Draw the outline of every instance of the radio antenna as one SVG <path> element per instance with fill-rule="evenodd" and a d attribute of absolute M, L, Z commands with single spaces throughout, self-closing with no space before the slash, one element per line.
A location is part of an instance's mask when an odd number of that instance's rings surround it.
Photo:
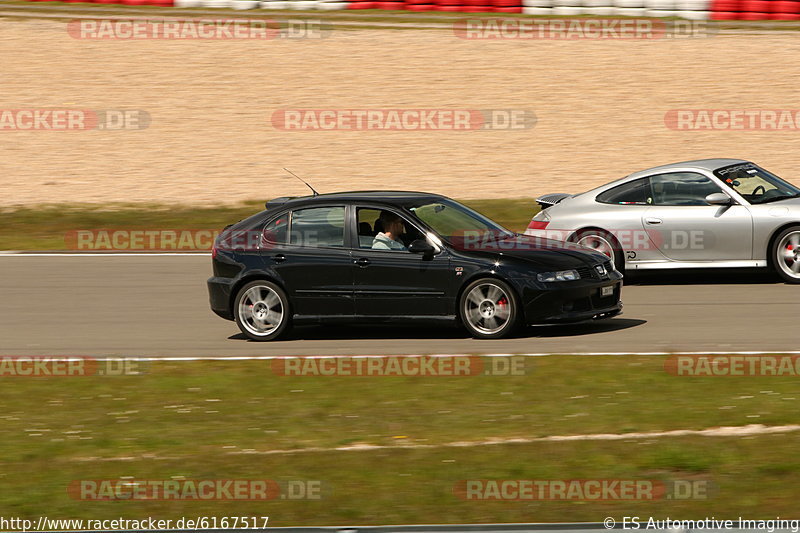
<path fill-rule="evenodd" d="M 320 194 L 309 184 L 301 178 L 291 171 L 284 167 L 283 170 L 284 170 L 299 180 L 303 183 L 312 191 L 314 197 Z"/>

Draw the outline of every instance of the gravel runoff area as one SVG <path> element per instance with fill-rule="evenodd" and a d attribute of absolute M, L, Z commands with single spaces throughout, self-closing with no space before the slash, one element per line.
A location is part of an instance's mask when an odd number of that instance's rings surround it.
<path fill-rule="evenodd" d="M 722 34 L 709 38 L 649 41 L 462 40 L 447 30 L 376 30 L 334 31 L 324 39 L 91 41 L 74 39 L 61 21 L 3 20 L 0 35 L 3 74 L 0 84 L 0 108 L 140 109 L 151 115 L 149 128 L 137 131 L 0 131 L 0 194 L 6 206 L 51 203 L 163 202 L 200 205 L 305 193 L 307 189 L 280 169 L 285 166 L 309 180 L 320 191 L 378 188 L 428 190 L 462 198 L 528 197 L 547 192 L 577 192 L 646 167 L 681 160 L 717 156 L 749 158 L 794 181 L 800 155 L 796 148 L 800 131 L 676 131 L 665 126 L 664 113 L 674 109 L 800 109 L 796 34 Z M 283 131 L 273 128 L 270 118 L 277 109 L 508 109 L 533 111 L 538 119 L 534 128 L 505 131 Z"/>

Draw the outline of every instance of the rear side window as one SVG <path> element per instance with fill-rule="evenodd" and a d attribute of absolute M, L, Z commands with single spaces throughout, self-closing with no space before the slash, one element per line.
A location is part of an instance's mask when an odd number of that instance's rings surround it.
<path fill-rule="evenodd" d="M 263 241 L 266 242 L 276 244 L 285 244 L 287 240 L 289 224 L 289 213 L 286 213 L 268 222 L 264 228 L 262 236 Z"/>
<path fill-rule="evenodd" d="M 601 203 L 623 205 L 647 205 L 652 202 L 649 178 L 641 178 L 615 187 L 604 192 L 597 196 L 596 200 Z"/>
<path fill-rule="evenodd" d="M 336 207 L 323 207 L 302 209 L 293 211 L 291 217 L 291 225 L 289 233 L 289 243 L 294 245 L 312 247 L 344 247 L 344 218 L 345 211 L 344 207 L 338 206 Z"/>

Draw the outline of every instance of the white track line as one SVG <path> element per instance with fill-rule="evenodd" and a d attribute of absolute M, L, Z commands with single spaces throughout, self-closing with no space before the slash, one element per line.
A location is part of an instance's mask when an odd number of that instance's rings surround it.
<path fill-rule="evenodd" d="M 205 257 L 210 257 L 211 253 L 200 253 L 194 252 L 190 253 L 184 252 L 93 252 L 71 253 L 49 252 L 32 252 L 4 251 L 0 253 L 0 257 L 95 257 L 141 257 L 164 256 L 182 256 Z"/>
<path fill-rule="evenodd" d="M 341 354 L 319 355 L 301 355 L 225 356 L 173 356 L 161 357 L 127 355 L 113 356 L 45 355 L 0 355 L 0 360 L 8 358 L 17 358 L 30 359 L 45 358 L 53 360 L 72 360 L 89 359 L 99 361 L 118 361 L 122 359 L 150 362 L 237 361 L 260 360 L 276 360 L 302 358 L 317 359 L 340 359 L 410 357 L 529 357 L 572 356 L 682 356 L 686 355 L 697 356 L 720 356 L 724 355 L 741 356 L 776 356 L 781 355 L 800 356 L 800 351 L 698 351 L 694 352 L 584 352 L 576 353 L 554 352 L 530 353 L 490 353 L 486 354 L 474 353 L 428 354 L 403 354 L 345 355 Z"/>
<path fill-rule="evenodd" d="M 228 453 L 232 455 L 272 455 L 276 454 L 287 455 L 302 453 L 311 453 L 345 451 L 360 451 L 406 449 L 429 449 L 459 447 L 473 447 L 512 444 L 526 444 L 540 442 L 593 441 L 612 441 L 635 439 L 663 438 L 687 436 L 722 437 L 735 437 L 786 433 L 800 431 L 800 425 L 767 426 L 760 424 L 752 424 L 743 426 L 731 426 L 715 427 L 698 430 L 674 430 L 612 434 L 593 434 L 559 435 L 529 438 L 499 438 L 481 441 L 467 441 L 436 444 L 374 445 L 363 444 L 328 448 L 317 447 L 281 450 L 249 451 L 233 451 Z"/>
<path fill-rule="evenodd" d="M 312 453 L 349 452 L 384 450 L 458 448 L 489 446 L 511 444 L 528 444 L 541 442 L 588 441 L 612 441 L 690 436 L 717 437 L 736 437 L 790 433 L 800 431 L 800 425 L 767 426 L 760 424 L 751 424 L 743 426 L 730 426 L 714 427 L 697 430 L 684 429 L 647 432 L 559 435 L 525 438 L 527 437 L 494 438 L 481 441 L 460 441 L 435 444 L 423 444 L 410 442 L 406 444 L 386 445 L 358 444 L 328 448 L 322 447 L 313 447 L 294 449 L 282 449 L 258 451 L 253 449 L 225 452 L 229 455 L 288 455 Z M 104 458 L 96 457 L 79 457 L 71 460 L 79 462 L 97 461 L 104 462 L 131 461 L 146 458 L 140 457 L 125 456 Z M 179 457 L 146 457 L 150 460 L 171 460 Z"/>

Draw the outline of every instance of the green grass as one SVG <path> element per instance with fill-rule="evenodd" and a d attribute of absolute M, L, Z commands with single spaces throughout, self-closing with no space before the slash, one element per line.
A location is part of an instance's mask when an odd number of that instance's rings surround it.
<path fill-rule="evenodd" d="M 231 223 L 238 221 L 263 209 L 263 201 L 249 201 L 237 206 L 207 207 L 152 205 L 117 205 L 107 206 L 85 205 L 52 205 L 12 209 L 0 211 L 0 250 L 66 250 L 70 246 L 65 239 L 67 232 L 74 230 L 111 229 L 176 229 L 207 229 L 218 230 Z M 532 199 L 503 199 L 497 200 L 466 200 L 466 204 L 480 211 L 508 228 L 523 231 L 537 207 Z"/>
<path fill-rule="evenodd" d="M 753 424 L 796 424 L 800 382 L 790 378 L 683 378 L 665 373 L 663 356 L 563 356 L 526 359 L 525 375 L 415 378 L 381 377 L 287 377 L 274 374 L 270 361 L 151 362 L 139 376 L 50 378 L 6 378 L 0 391 L 2 484 L 0 507 L 6 515 L 93 518 L 153 516 L 172 519 L 185 515 L 269 515 L 271 525 L 600 520 L 609 515 L 682 516 L 701 515 L 763 517 L 794 514 L 800 461 L 796 458 L 798 433 L 738 438 L 691 437 L 420 448 L 387 448 L 357 451 L 335 451 L 330 448 L 352 445 L 433 445 L 498 438 L 532 438 L 556 435 L 692 429 Z M 579 501 L 515 502 L 463 501 L 453 495 L 453 485 L 461 479 L 685 479 L 710 481 L 717 487 L 710 501 L 585 502 Z M 65 490 L 72 479 L 118 479 L 124 476 L 143 478 L 321 480 L 323 497 L 320 501 L 220 502 L 163 501 L 91 502 L 72 499 Z M 329 451 L 268 454 L 262 452 L 314 447 Z"/>

